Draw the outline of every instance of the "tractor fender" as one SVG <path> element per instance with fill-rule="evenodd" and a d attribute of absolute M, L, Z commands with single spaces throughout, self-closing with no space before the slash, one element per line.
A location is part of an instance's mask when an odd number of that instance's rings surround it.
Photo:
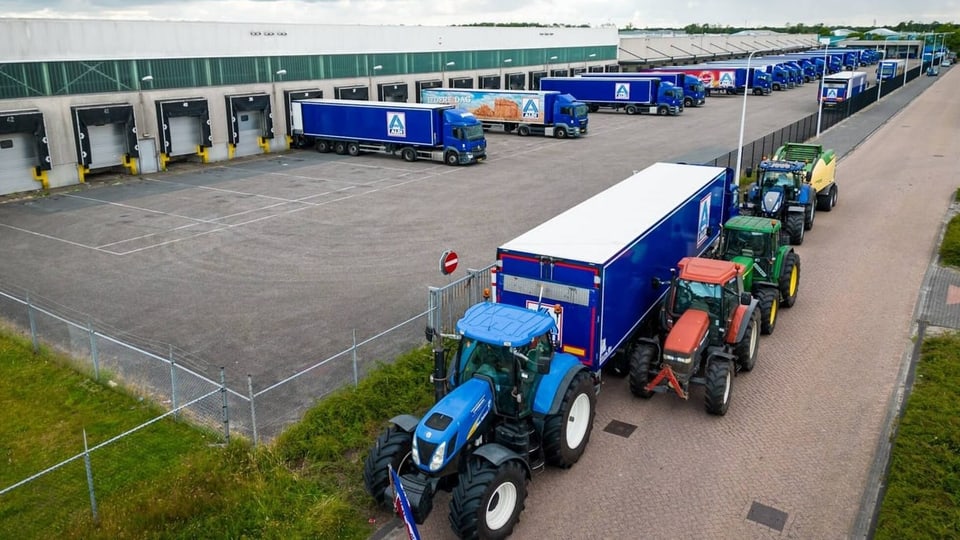
<path fill-rule="evenodd" d="M 420 418 L 407 414 L 401 414 L 390 419 L 390 422 L 408 433 L 413 433 L 420 422 Z"/>
<path fill-rule="evenodd" d="M 748 324 L 757 308 L 758 308 L 759 302 L 757 298 L 753 297 L 749 305 L 740 305 L 735 312 L 726 336 L 726 343 L 735 344 L 741 341 L 745 334 Z"/>
<path fill-rule="evenodd" d="M 781 275 L 783 265 L 789 253 L 794 253 L 794 249 L 790 246 L 780 246 L 777 251 L 776 259 L 772 268 L 772 279 L 778 279 Z"/>
<path fill-rule="evenodd" d="M 805 205 L 810 203 L 812 199 L 812 195 L 813 189 L 809 184 L 805 184 L 800 187 L 798 195 L 798 202 Z"/>
<path fill-rule="evenodd" d="M 578 373 L 588 369 L 575 356 L 564 353 L 556 353 L 551 361 L 550 373 L 544 375 L 538 385 L 534 399 L 533 408 L 534 413 L 546 415 L 556 414 L 560 407 L 564 393 L 573 379 Z"/>
<path fill-rule="evenodd" d="M 508 461 L 515 460 L 522 464 L 526 473 L 528 479 L 531 478 L 531 470 L 528 463 L 521 455 L 498 443 L 489 443 L 479 446 L 472 454 L 475 456 L 482 458 L 497 467 Z"/>

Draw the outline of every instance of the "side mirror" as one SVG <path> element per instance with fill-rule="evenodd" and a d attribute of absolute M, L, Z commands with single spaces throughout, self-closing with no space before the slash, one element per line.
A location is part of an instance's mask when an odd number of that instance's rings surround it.
<path fill-rule="evenodd" d="M 752 295 L 748 292 L 742 292 L 740 296 L 740 304 L 743 305 L 748 305 L 751 303 L 752 299 Z"/>

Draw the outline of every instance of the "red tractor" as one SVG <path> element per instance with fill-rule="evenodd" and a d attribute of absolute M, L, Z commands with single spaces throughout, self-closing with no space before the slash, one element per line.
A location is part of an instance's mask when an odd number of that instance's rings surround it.
<path fill-rule="evenodd" d="M 743 266 L 730 261 L 688 257 L 678 262 L 679 274 L 674 276 L 661 313 L 661 330 L 666 333 L 662 346 L 656 338 L 640 342 L 630 353 L 629 383 L 632 393 L 641 398 L 648 398 L 657 392 L 673 391 L 683 399 L 688 399 L 690 383 L 705 385 L 706 410 L 711 414 L 724 415 L 729 405 L 733 378 L 737 371 L 752 371 L 756 361 L 760 329 L 758 300 L 743 288 Z"/>

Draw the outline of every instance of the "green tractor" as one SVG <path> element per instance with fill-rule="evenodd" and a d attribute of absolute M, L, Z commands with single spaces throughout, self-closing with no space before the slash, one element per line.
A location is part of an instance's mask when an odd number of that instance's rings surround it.
<path fill-rule="evenodd" d="M 800 274 L 800 257 L 783 237 L 780 221 L 771 218 L 740 215 L 732 218 L 724 224 L 720 242 L 715 253 L 716 258 L 732 261 L 745 267 L 743 277 L 745 289 L 750 291 L 759 301 L 762 334 L 771 334 L 775 327 L 779 307 L 792 307 L 795 302 L 798 290 Z"/>

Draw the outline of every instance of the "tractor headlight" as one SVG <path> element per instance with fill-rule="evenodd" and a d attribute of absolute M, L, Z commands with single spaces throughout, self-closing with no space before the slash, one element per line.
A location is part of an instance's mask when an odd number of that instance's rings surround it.
<path fill-rule="evenodd" d="M 442 467 L 445 455 L 446 440 L 438 446 L 433 455 L 430 462 L 429 466 L 429 470 L 433 472 L 438 471 Z"/>
<path fill-rule="evenodd" d="M 412 455 L 413 461 L 418 467 L 421 463 L 418 445 L 418 438 L 414 435 L 412 445 Z"/>
<path fill-rule="evenodd" d="M 672 363 L 688 365 L 692 362 L 692 358 L 684 356 L 669 354 L 664 354 L 663 357 L 664 361 Z"/>

